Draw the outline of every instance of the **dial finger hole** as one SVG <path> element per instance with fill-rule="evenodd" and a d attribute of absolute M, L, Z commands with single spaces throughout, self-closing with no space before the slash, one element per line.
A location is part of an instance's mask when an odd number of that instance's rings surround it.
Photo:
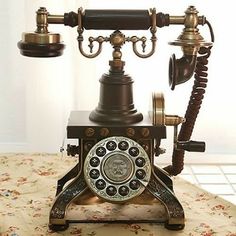
<path fill-rule="evenodd" d="M 133 180 L 129 183 L 129 187 L 133 190 L 135 190 L 139 189 L 140 185 L 141 185 L 139 181 L 137 180 Z"/>
<path fill-rule="evenodd" d="M 100 175 L 100 174 L 99 170 L 95 169 L 92 169 L 89 174 L 92 179 L 97 179 Z"/>
<path fill-rule="evenodd" d="M 146 162 L 144 158 L 143 157 L 139 157 L 135 160 L 135 164 L 139 167 L 143 167 L 144 166 Z"/>
<path fill-rule="evenodd" d="M 122 142 L 119 142 L 118 147 L 120 150 L 125 151 L 129 148 L 129 146 L 128 142 L 124 141 L 120 141 Z"/>
<path fill-rule="evenodd" d="M 98 188 L 96 189 L 103 190 L 106 186 L 106 182 L 104 180 L 100 179 L 96 181 L 95 186 Z"/>
<path fill-rule="evenodd" d="M 136 147 L 131 147 L 129 150 L 129 154 L 133 157 L 135 157 L 139 155 L 139 149 Z"/>
<path fill-rule="evenodd" d="M 109 186 L 108 188 L 107 186 L 106 192 L 109 196 L 113 196 L 117 193 L 117 189 L 113 186 Z"/>
<path fill-rule="evenodd" d="M 128 195 L 129 191 L 129 188 L 126 186 L 121 186 L 118 191 L 121 196 L 125 196 Z"/>
<path fill-rule="evenodd" d="M 110 142 L 107 142 L 106 147 L 109 151 L 112 151 L 116 149 L 117 147 L 117 146 L 116 142 L 112 141 L 108 141 Z"/>
<path fill-rule="evenodd" d="M 92 157 L 90 160 L 90 165 L 93 167 L 95 167 L 99 166 L 100 162 L 99 158 L 95 157 Z"/>
<path fill-rule="evenodd" d="M 106 153 L 106 149 L 103 147 L 98 147 L 96 150 L 96 155 L 100 157 L 104 156 Z"/>
<path fill-rule="evenodd" d="M 144 179 L 146 175 L 146 172 L 142 169 L 138 169 L 136 172 L 136 177 L 139 179 Z"/>

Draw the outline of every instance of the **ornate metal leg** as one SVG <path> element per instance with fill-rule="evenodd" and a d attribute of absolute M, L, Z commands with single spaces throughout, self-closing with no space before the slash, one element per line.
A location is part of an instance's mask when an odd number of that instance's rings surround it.
<path fill-rule="evenodd" d="M 66 213 L 66 210 L 69 204 L 76 198 L 80 195 L 87 189 L 87 185 L 84 179 L 83 172 L 80 172 L 74 180 L 58 195 L 52 207 L 50 212 L 49 223 L 49 228 L 54 231 L 59 231 L 64 230 L 68 228 L 69 224 L 65 217 Z"/>
<path fill-rule="evenodd" d="M 165 222 L 165 226 L 167 229 L 174 230 L 180 230 L 184 228 L 184 212 L 182 207 L 180 203 L 172 191 L 167 187 L 165 183 L 163 183 L 161 179 L 157 177 L 154 173 L 152 173 L 150 181 L 146 188 L 152 195 L 163 203 L 166 209 L 167 214 L 168 218 L 167 222 Z"/>
<path fill-rule="evenodd" d="M 80 171 L 81 167 L 80 169 L 80 165 L 78 162 L 69 172 L 60 179 L 59 179 L 57 183 L 57 187 L 56 196 L 61 192 L 65 184 L 70 180 L 76 177 Z"/>
<path fill-rule="evenodd" d="M 162 182 L 165 183 L 166 186 L 173 192 L 174 192 L 173 189 L 173 184 L 172 180 L 167 174 L 167 172 L 162 169 L 157 167 L 157 166 L 154 165 L 154 171 L 156 176 L 161 179 Z"/>

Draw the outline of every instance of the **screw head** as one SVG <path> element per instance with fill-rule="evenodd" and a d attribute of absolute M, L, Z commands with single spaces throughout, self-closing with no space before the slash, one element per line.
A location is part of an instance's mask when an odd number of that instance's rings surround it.
<path fill-rule="evenodd" d="M 132 128 L 127 128 L 126 133 L 128 137 L 133 137 L 135 134 L 135 130 Z"/>
<path fill-rule="evenodd" d="M 100 131 L 100 135 L 103 137 L 107 137 L 109 134 L 109 129 L 107 128 L 101 128 Z"/>
<path fill-rule="evenodd" d="M 92 128 L 86 128 L 85 133 L 85 134 L 87 137 L 91 137 L 95 134 L 95 130 Z"/>
<path fill-rule="evenodd" d="M 142 128 L 141 131 L 142 136 L 144 137 L 148 137 L 150 133 L 150 130 L 147 128 Z"/>

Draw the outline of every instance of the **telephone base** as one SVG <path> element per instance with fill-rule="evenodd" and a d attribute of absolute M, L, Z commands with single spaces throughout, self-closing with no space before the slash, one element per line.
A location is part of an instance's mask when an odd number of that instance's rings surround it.
<path fill-rule="evenodd" d="M 70 223 L 124 223 L 128 224 L 135 223 L 163 223 L 167 229 L 174 230 L 180 230 L 184 228 L 184 211 L 173 190 L 173 182 L 166 172 L 153 164 L 155 149 L 162 138 L 166 138 L 166 126 L 154 126 L 148 116 L 144 116 L 144 118 L 141 122 L 130 125 L 111 124 L 105 125 L 95 123 L 89 119 L 89 112 L 85 111 L 72 111 L 67 128 L 67 137 L 73 139 L 78 139 L 79 147 L 79 161 L 71 170 L 58 180 L 56 194 L 56 198 L 51 209 L 49 219 L 49 228 L 54 231 L 62 231 L 67 229 Z M 127 172 L 127 179 L 121 179 L 121 183 L 113 184 L 116 189 L 116 199 L 108 192 L 109 180 L 112 183 L 114 177 L 108 170 L 109 161 L 119 165 L 122 159 L 122 166 Z M 109 203 L 109 208 L 120 209 L 127 212 L 124 214 L 111 215 L 104 213 L 104 209 L 107 209 Z M 100 188 L 96 184 L 98 179 L 106 181 L 104 189 L 103 195 L 99 195 Z M 94 207 L 102 209 L 99 217 L 91 218 Z M 91 173 L 88 167 L 100 171 L 99 176 L 88 176 L 87 173 Z M 98 147 L 102 147 L 106 154 L 97 154 Z M 88 208 L 88 214 L 83 214 L 82 209 L 86 204 Z M 120 186 L 125 186 L 126 191 L 128 187 L 128 193 L 119 192 L 121 188 Z M 133 147 L 138 151 L 137 157 L 131 151 Z M 109 149 L 108 143 L 115 145 L 115 149 Z M 137 175 L 137 170 L 141 170 L 144 176 Z M 126 142 L 126 149 L 119 144 Z M 90 183 L 95 178 L 95 185 Z M 97 160 L 94 166 L 93 159 Z M 137 194 L 131 196 L 127 194 Z M 133 206 L 138 204 L 138 208 Z M 138 163 L 139 158 L 142 162 Z M 148 176 L 145 181 L 142 180 Z M 139 208 L 139 214 L 136 213 Z"/>

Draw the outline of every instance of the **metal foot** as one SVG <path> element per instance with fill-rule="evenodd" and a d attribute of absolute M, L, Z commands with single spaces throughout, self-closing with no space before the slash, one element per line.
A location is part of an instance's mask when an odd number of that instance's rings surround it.
<path fill-rule="evenodd" d="M 166 221 L 165 226 L 167 229 L 174 230 L 180 230 L 184 228 L 184 212 L 182 207 L 180 203 L 172 191 L 163 183 L 161 179 L 157 177 L 154 173 L 152 173 L 150 181 L 146 188 L 153 196 L 163 203 L 164 207 L 165 206 L 168 218 L 167 223 Z"/>
<path fill-rule="evenodd" d="M 61 225 L 51 224 L 49 225 L 49 229 L 55 232 L 59 231 L 63 231 L 66 230 L 69 226 L 69 221 L 68 223 L 67 220 L 65 225 Z"/>
<path fill-rule="evenodd" d="M 185 225 L 186 224 L 173 224 L 165 223 L 165 227 L 166 229 L 176 231 L 184 229 Z"/>

